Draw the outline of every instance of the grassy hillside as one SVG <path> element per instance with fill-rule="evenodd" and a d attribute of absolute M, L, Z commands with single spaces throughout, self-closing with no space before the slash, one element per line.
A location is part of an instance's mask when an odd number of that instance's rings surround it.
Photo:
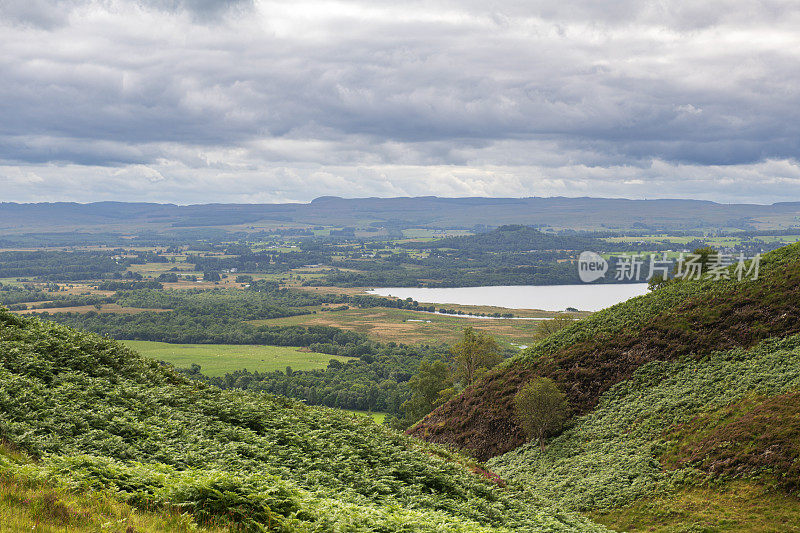
<path fill-rule="evenodd" d="M 754 281 L 712 280 L 675 282 L 655 292 L 612 307 L 583 320 L 525 351 L 519 356 L 489 373 L 484 379 L 432 413 L 411 432 L 415 435 L 434 442 L 450 444 L 469 451 L 480 459 L 486 459 L 509 451 L 523 444 L 525 439 L 513 416 L 513 396 L 523 384 L 538 375 L 552 378 L 567 395 L 576 415 L 587 413 L 596 407 L 602 395 L 614 385 L 630 378 L 637 369 L 650 362 L 678 360 L 683 357 L 700 357 L 713 351 L 752 346 L 767 338 L 788 336 L 800 330 L 800 246 L 792 245 L 767 254 L 761 261 L 760 278 Z"/>
<path fill-rule="evenodd" d="M 35 462 L 0 460 L 5 487 L 17 478 L 27 484 L 52 487 L 66 498 L 112 498 L 111 504 L 152 512 L 185 513 L 201 526 L 261 531 L 602 531 L 602 527 L 543 503 L 539 498 L 513 484 L 507 485 L 463 457 L 376 425 L 370 418 L 316 408 L 267 395 L 224 391 L 191 382 L 111 340 L 31 318 L 18 317 L 0 310 L 0 439 L 33 458 Z M 31 514 L 23 489 L 12 489 L 10 499 L 21 498 L 13 512 Z M 57 526 L 59 520 L 42 513 L 42 519 Z M 86 520 L 95 519 L 90 508 Z"/>
<path fill-rule="evenodd" d="M 117 531 L 143 531 L 157 533 L 198 531 L 198 524 L 192 516 L 177 509 L 142 511 L 118 500 L 112 494 L 102 491 L 77 491 L 46 481 L 33 473 L 36 469 L 25 455 L 0 445 L 0 528 L 5 532 L 35 532 L 39 533 Z M 229 530 L 212 526 L 203 528 L 207 533 L 220 532 Z"/>
<path fill-rule="evenodd" d="M 800 531 L 800 463 L 800 397 L 800 336 L 765 341 L 750 349 L 736 349 L 678 361 L 649 363 L 602 396 L 598 409 L 578 419 L 542 451 L 538 445 L 527 444 L 489 461 L 489 467 L 504 477 L 521 482 L 542 497 L 554 501 L 566 509 L 589 511 L 600 521 L 624 531 L 684 531 L 689 524 L 703 525 L 703 531 Z"/>

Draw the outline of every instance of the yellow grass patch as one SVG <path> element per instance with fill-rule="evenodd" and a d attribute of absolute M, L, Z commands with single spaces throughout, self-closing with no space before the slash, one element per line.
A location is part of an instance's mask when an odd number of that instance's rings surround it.
<path fill-rule="evenodd" d="M 69 312 L 76 313 L 87 313 L 91 311 L 102 313 L 129 314 L 133 314 L 150 311 L 157 312 L 162 312 L 171 311 L 167 309 L 135 308 L 127 307 L 123 307 L 115 303 L 101 305 L 100 309 L 92 305 L 38 309 L 33 309 L 14 311 L 19 314 L 42 313 L 42 312 L 57 313 L 61 312 L 65 313 Z"/>
<path fill-rule="evenodd" d="M 251 321 L 258 325 L 297 325 L 308 326 L 317 325 L 332 326 L 365 334 L 378 341 L 409 344 L 418 343 L 455 343 L 460 337 L 462 328 L 470 326 L 494 336 L 502 343 L 518 345 L 522 344 L 529 345 L 533 343 L 535 330 L 539 322 L 534 320 L 486 319 L 463 317 L 452 317 L 429 313 L 386 308 L 377 308 L 363 309 L 354 308 L 340 311 L 323 311 L 315 314 L 265 320 Z"/>

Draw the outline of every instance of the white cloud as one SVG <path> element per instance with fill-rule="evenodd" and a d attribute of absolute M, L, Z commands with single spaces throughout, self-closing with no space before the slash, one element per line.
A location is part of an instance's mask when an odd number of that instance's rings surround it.
<path fill-rule="evenodd" d="M 112 176 L 115 178 L 127 181 L 141 181 L 143 180 L 150 183 L 156 183 L 165 181 L 166 179 L 159 171 L 145 165 L 129 165 L 113 172 Z"/>
<path fill-rule="evenodd" d="M 785 160 L 768 160 L 759 163 L 733 166 L 680 164 L 656 161 L 647 167 L 631 166 L 588 166 L 576 164 L 543 168 L 538 166 L 384 165 L 356 166 L 276 165 L 230 170 L 215 168 L 190 167 L 173 161 L 162 161 L 155 164 L 120 168 L 71 164 L 60 165 L 0 166 L 0 187 L 5 201 L 86 201 L 86 186 L 92 186 L 91 200 L 133 199 L 140 201 L 179 203 L 228 202 L 240 203 L 257 202 L 308 201 L 318 196 L 335 195 L 350 197 L 383 196 L 489 196 L 512 197 L 541 196 L 591 196 L 649 198 L 695 198 L 726 203 L 787 201 L 800 196 L 800 164 Z"/>
<path fill-rule="evenodd" d="M 159 200 L 172 202 L 306 200 L 325 194 L 348 196 L 441 195 L 591 195 L 773 201 L 796 193 L 800 145 L 800 10 L 794 1 L 718 0 L 694 4 L 676 1 L 572 2 L 384 2 L 301 0 L 297 2 L 127 1 L 27 2 L 0 3 L 0 159 L 5 200 L 67 199 Z M 39 175 L 43 180 L 18 187 L 19 176 Z"/>

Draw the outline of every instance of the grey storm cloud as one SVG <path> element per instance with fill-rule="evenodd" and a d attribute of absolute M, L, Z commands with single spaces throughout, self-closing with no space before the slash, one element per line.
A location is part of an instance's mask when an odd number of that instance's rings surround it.
<path fill-rule="evenodd" d="M 618 196 L 662 195 L 764 201 L 800 192 L 797 168 L 800 143 L 800 9 L 793 0 L 677 1 L 408 2 L 361 1 L 225 2 L 210 0 L 88 1 L 60 2 L 0 0 L 0 180 L 8 199 L 27 200 L 68 191 L 79 175 L 87 182 L 79 201 L 116 195 L 183 202 L 220 199 L 202 192 L 223 185 L 230 201 L 305 200 L 322 194 L 357 195 L 439 194 L 458 195 L 604 194 Z"/>

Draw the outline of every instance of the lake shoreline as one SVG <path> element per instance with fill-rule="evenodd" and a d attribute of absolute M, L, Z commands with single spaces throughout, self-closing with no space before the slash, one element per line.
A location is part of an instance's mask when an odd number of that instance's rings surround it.
<path fill-rule="evenodd" d="M 560 285 L 496 286 L 449 288 L 409 288 L 397 287 L 368 289 L 366 293 L 387 297 L 410 298 L 421 303 L 444 305 L 458 305 L 491 306 L 509 309 L 539 309 L 545 311 L 559 312 L 574 309 L 581 311 L 598 311 L 637 296 L 647 294 L 648 283 L 635 284 L 594 284 Z"/>

